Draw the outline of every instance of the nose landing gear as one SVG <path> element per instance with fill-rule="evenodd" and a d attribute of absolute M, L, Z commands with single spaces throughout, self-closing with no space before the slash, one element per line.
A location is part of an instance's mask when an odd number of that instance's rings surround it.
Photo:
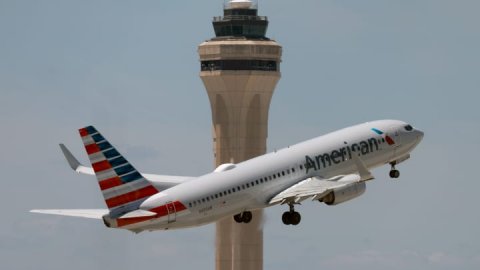
<path fill-rule="evenodd" d="M 400 172 L 399 171 L 395 169 L 396 162 L 392 162 L 391 164 L 390 162 L 391 168 L 391 169 L 389 173 L 389 176 L 392 178 L 399 178 L 400 174 Z"/>
<path fill-rule="evenodd" d="M 282 216 L 282 220 L 285 225 L 297 225 L 299 224 L 301 220 L 301 216 L 300 213 L 295 211 L 294 208 L 294 206 L 291 202 L 289 205 L 290 210 L 286 212 L 284 212 Z"/>

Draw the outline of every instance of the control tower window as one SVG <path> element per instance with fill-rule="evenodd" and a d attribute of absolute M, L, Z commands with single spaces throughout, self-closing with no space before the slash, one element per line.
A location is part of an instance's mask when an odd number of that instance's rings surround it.
<path fill-rule="evenodd" d="M 227 70 L 248 70 L 269 71 L 278 71 L 278 66 L 276 61 L 264 60 L 213 60 L 211 61 L 201 61 L 201 70 L 204 71 Z"/>

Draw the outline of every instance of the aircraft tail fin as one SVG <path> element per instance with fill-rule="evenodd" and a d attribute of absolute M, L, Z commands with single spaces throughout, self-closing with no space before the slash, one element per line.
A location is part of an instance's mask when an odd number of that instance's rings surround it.
<path fill-rule="evenodd" d="M 126 213 L 137 210 L 140 204 L 149 197 L 159 192 L 158 190 L 135 169 L 92 125 L 78 130 L 98 181 L 99 186 L 105 200 L 107 207 L 109 208 L 111 217 L 118 217 Z"/>

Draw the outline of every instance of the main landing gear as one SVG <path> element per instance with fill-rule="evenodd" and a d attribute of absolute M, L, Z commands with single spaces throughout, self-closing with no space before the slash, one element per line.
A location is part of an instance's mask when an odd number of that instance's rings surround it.
<path fill-rule="evenodd" d="M 249 223 L 252 219 L 252 212 L 248 211 L 245 211 L 239 214 L 235 215 L 234 216 L 234 220 L 238 223 Z"/>
<path fill-rule="evenodd" d="M 399 171 L 395 169 L 396 162 L 392 162 L 391 164 L 390 162 L 391 168 L 391 169 L 389 173 L 389 176 L 392 178 L 399 178 L 400 174 L 400 172 Z"/>
<path fill-rule="evenodd" d="M 294 208 L 294 206 L 291 202 L 289 205 L 290 210 L 286 212 L 284 212 L 282 216 L 282 220 L 285 225 L 297 225 L 299 224 L 301 220 L 301 216 L 300 213 L 295 211 Z"/>

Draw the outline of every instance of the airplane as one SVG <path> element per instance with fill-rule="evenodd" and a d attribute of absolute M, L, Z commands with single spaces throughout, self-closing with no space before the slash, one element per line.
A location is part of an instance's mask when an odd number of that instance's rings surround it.
<path fill-rule="evenodd" d="M 101 219 L 107 227 L 127 230 L 135 232 L 175 229 L 193 227 L 211 223 L 230 216 L 238 223 L 249 223 L 252 219 L 252 210 L 265 208 L 275 205 L 287 205 L 289 210 L 282 214 L 282 222 L 287 225 L 298 225 L 302 219 L 300 213 L 295 211 L 295 207 L 307 199 L 322 202 L 328 205 L 336 205 L 353 199 L 363 194 L 366 189 L 366 182 L 373 179 L 370 169 L 388 164 L 391 168 L 389 175 L 392 179 L 401 176 L 395 166 L 410 158 L 410 152 L 423 140 L 424 133 L 405 122 L 396 120 L 378 120 L 349 127 L 276 151 L 235 164 L 222 164 L 212 172 L 198 177 L 187 177 L 145 174 L 138 172 L 92 125 L 78 130 L 83 142 L 92 167 L 83 166 L 62 143 L 60 147 L 71 168 L 80 174 L 95 175 L 108 209 L 69 209 L 31 210 L 31 212 L 88 218 Z"/>

